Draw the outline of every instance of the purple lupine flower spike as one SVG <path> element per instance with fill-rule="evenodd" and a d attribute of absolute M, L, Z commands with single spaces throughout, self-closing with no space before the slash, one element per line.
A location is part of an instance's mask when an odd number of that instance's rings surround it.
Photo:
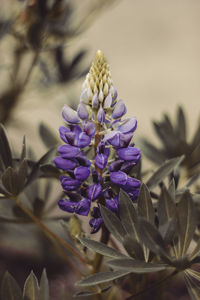
<path fill-rule="evenodd" d="M 104 205 L 110 210 L 118 216 L 119 204 L 119 196 L 120 188 L 124 190 L 130 196 L 133 201 L 137 199 L 141 182 L 130 175 L 133 167 L 137 164 L 141 157 L 140 150 L 134 146 L 132 139 L 137 126 L 137 121 L 135 117 L 124 119 L 122 118 L 126 113 L 126 108 L 125 103 L 121 100 L 117 100 L 118 95 L 112 80 L 109 67 L 103 54 L 101 51 L 97 51 L 96 56 L 92 64 L 91 68 L 84 81 L 77 112 L 65 104 L 62 113 L 66 126 L 61 126 L 59 129 L 60 136 L 64 144 L 58 147 L 58 156 L 54 157 L 54 162 L 57 167 L 62 170 L 63 174 L 60 178 L 62 188 L 68 199 L 59 200 L 58 204 L 61 209 L 67 212 L 77 214 L 81 216 L 87 216 L 91 214 L 91 218 L 89 222 L 91 229 L 91 233 L 95 233 L 101 228 L 103 221 L 98 204 Z"/>

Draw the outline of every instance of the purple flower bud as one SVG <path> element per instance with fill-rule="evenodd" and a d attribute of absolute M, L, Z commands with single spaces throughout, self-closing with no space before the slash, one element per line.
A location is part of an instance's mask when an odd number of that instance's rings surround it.
<path fill-rule="evenodd" d="M 96 165 L 99 169 L 103 170 L 106 166 L 108 161 L 108 156 L 104 154 L 97 154 L 95 159 Z"/>
<path fill-rule="evenodd" d="M 138 197 L 139 193 L 139 189 L 135 189 L 135 190 L 130 191 L 132 192 L 128 192 L 128 194 L 132 200 L 134 200 Z"/>
<path fill-rule="evenodd" d="M 134 132 L 137 126 L 137 121 L 135 117 L 131 118 L 129 118 L 123 121 L 121 125 L 116 129 L 120 131 L 123 133 L 125 133 Z"/>
<path fill-rule="evenodd" d="M 82 199 L 82 200 L 78 202 L 75 210 L 75 213 L 83 216 L 87 216 L 90 210 L 91 201 L 89 199 L 85 198 Z"/>
<path fill-rule="evenodd" d="M 66 133 L 69 133 L 71 131 L 69 129 L 63 126 L 60 126 L 59 129 L 59 133 L 62 140 L 66 143 L 68 143 L 68 141 L 66 137 Z"/>
<path fill-rule="evenodd" d="M 80 181 L 84 181 L 85 180 L 89 177 L 90 171 L 91 170 L 87 167 L 80 166 L 76 168 L 75 167 L 74 172 L 75 178 Z"/>
<path fill-rule="evenodd" d="M 111 86 L 110 90 L 111 96 L 112 94 L 113 101 L 116 100 L 116 99 L 118 95 L 116 88 L 113 86 Z"/>
<path fill-rule="evenodd" d="M 64 190 L 71 191 L 75 190 L 80 186 L 81 182 L 76 179 L 74 179 L 68 176 L 60 176 L 60 179 L 62 187 Z"/>
<path fill-rule="evenodd" d="M 114 172 L 110 173 L 110 179 L 113 183 L 121 186 L 122 184 L 122 186 L 126 185 L 128 178 L 127 174 L 121 171 L 116 171 L 118 172 Z"/>
<path fill-rule="evenodd" d="M 74 212 L 77 205 L 77 202 L 71 201 L 59 200 L 58 202 L 59 208 L 67 212 L 72 213 Z"/>
<path fill-rule="evenodd" d="M 97 118 L 98 122 L 103 123 L 105 122 L 105 113 L 102 107 L 103 106 L 101 106 L 98 111 L 97 116 Z"/>
<path fill-rule="evenodd" d="M 118 206 L 119 202 L 118 199 L 118 195 L 117 197 L 109 199 L 106 199 L 106 207 L 110 210 L 114 212 L 118 212 Z"/>
<path fill-rule="evenodd" d="M 123 101 L 123 100 L 120 99 L 116 104 L 113 111 L 112 116 L 115 119 L 121 118 L 122 116 L 126 114 L 127 110 L 125 105 Z"/>
<path fill-rule="evenodd" d="M 93 234 L 97 232 L 98 232 L 98 231 L 103 223 L 103 221 L 101 217 L 100 217 L 96 219 L 94 218 L 92 218 L 89 222 L 90 227 L 91 225 L 91 234 Z"/>
<path fill-rule="evenodd" d="M 118 150 L 117 149 L 117 153 L 120 159 L 122 159 L 126 161 L 131 161 L 137 163 L 141 156 L 140 150 L 137 148 L 132 147 L 128 147 L 126 148 L 122 148 Z"/>
<path fill-rule="evenodd" d="M 73 160 L 65 159 L 61 157 L 58 157 L 58 156 L 54 158 L 53 161 L 55 163 L 56 167 L 57 167 L 63 170 L 67 171 L 75 168 L 76 166 L 76 162 Z"/>
<path fill-rule="evenodd" d="M 62 110 L 62 116 L 64 120 L 68 123 L 75 124 L 79 123 L 80 121 L 79 117 L 77 116 L 77 112 L 71 108 L 67 105 L 64 105 L 63 109 Z"/>
<path fill-rule="evenodd" d="M 80 155 L 76 157 L 76 159 L 79 163 L 81 166 L 89 167 L 91 164 L 91 162 L 85 157 Z"/>
<path fill-rule="evenodd" d="M 81 101 L 85 103 L 86 104 L 90 103 L 89 102 L 88 93 L 88 89 L 84 89 L 82 93 L 81 92 L 80 101 Z"/>
<path fill-rule="evenodd" d="M 101 187 L 100 183 L 95 183 L 91 185 L 88 190 L 88 198 L 93 201 L 96 200 L 102 191 L 102 187 Z"/>
<path fill-rule="evenodd" d="M 95 94 L 92 99 L 92 107 L 94 108 L 98 108 L 99 104 L 98 96 L 99 95 Z"/>
<path fill-rule="evenodd" d="M 120 147 L 120 132 L 115 131 L 111 131 L 111 132 L 105 135 L 104 140 L 108 142 L 110 144 L 115 147 Z"/>
<path fill-rule="evenodd" d="M 81 132 L 78 137 L 77 142 L 77 146 L 81 148 L 83 148 L 89 145 L 91 141 L 91 137 L 86 134 L 85 132 Z"/>
<path fill-rule="evenodd" d="M 132 167 L 136 165 L 136 163 L 135 162 L 127 161 L 125 162 L 121 165 L 120 170 L 126 173 L 129 173 L 131 171 Z"/>
<path fill-rule="evenodd" d="M 78 106 L 77 112 L 79 117 L 79 118 L 83 120 L 88 119 L 89 115 L 89 114 L 85 105 L 81 102 L 80 102 Z"/>
<path fill-rule="evenodd" d="M 112 172 L 120 170 L 121 167 L 124 161 L 122 160 L 117 160 L 115 161 L 109 165 L 109 171 Z"/>
<path fill-rule="evenodd" d="M 96 125 L 91 121 L 89 121 L 85 122 L 87 121 L 83 122 L 83 130 L 87 135 L 91 137 L 95 135 L 96 129 Z"/>
<path fill-rule="evenodd" d="M 76 157 L 79 153 L 80 152 L 80 148 L 69 145 L 62 145 L 58 147 L 58 152 L 62 157 L 63 158 L 72 158 Z"/>
<path fill-rule="evenodd" d="M 126 187 L 124 187 L 128 189 L 131 188 L 131 189 L 133 188 L 136 189 L 134 188 L 139 188 L 141 184 L 142 183 L 138 180 L 134 178 L 130 177 L 129 176 L 126 183 Z"/>
<path fill-rule="evenodd" d="M 104 102 L 103 107 L 106 108 L 110 108 L 112 104 L 113 99 L 112 98 L 111 94 L 109 93 L 105 99 Z"/>

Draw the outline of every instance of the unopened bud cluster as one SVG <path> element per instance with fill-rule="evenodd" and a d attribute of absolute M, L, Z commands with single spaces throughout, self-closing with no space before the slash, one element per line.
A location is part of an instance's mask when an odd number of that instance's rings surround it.
<path fill-rule="evenodd" d="M 58 147 L 59 156 L 54 158 L 54 162 L 58 168 L 62 169 L 64 173 L 60 178 L 61 184 L 67 198 L 59 201 L 59 207 L 65 211 L 82 215 L 87 215 L 91 212 L 92 217 L 89 223 L 92 229 L 91 233 L 97 232 L 103 223 L 98 205 L 100 203 L 117 214 L 118 212 L 118 200 L 120 188 L 127 192 L 134 201 L 137 198 L 140 186 L 140 181 L 128 175 L 132 168 L 137 164 L 141 157 L 140 150 L 134 147 L 134 145 L 131 141 L 137 125 L 136 117 L 121 120 L 126 112 L 126 106 L 122 100 L 117 100 L 117 92 L 113 85 L 109 68 L 105 58 L 101 51 L 97 51 L 94 61 L 83 85 L 80 102 L 76 111 L 65 105 L 62 111 L 63 118 L 67 126 L 61 126 L 59 130 L 61 139 L 66 143 Z"/>

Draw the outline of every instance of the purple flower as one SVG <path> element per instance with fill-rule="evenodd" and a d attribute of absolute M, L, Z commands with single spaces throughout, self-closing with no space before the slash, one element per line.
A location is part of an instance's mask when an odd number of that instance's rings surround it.
<path fill-rule="evenodd" d="M 81 132 L 78 137 L 77 140 L 77 146 L 81 148 L 83 148 L 89 145 L 91 141 L 90 135 L 89 137 L 85 132 Z"/>
<path fill-rule="evenodd" d="M 58 202 L 59 208 L 67 212 L 72 213 L 74 212 L 77 205 L 77 202 L 71 201 L 59 200 Z"/>
<path fill-rule="evenodd" d="M 113 111 L 112 116 L 115 119 L 121 118 L 124 114 L 125 115 L 127 110 L 125 105 L 123 101 L 123 100 L 120 99 L 116 104 Z"/>
<path fill-rule="evenodd" d="M 136 130 L 137 126 L 137 121 L 135 117 L 131 118 L 129 118 L 125 120 L 121 123 L 122 124 L 118 126 L 117 130 L 121 131 L 123 133 L 127 133 L 134 132 Z"/>
<path fill-rule="evenodd" d="M 109 171 L 112 172 L 120 170 L 121 167 L 124 161 L 122 160 L 117 160 L 115 161 L 109 165 Z"/>
<path fill-rule="evenodd" d="M 104 154 L 97 154 L 96 159 L 95 157 L 95 162 L 97 167 L 102 170 L 106 167 L 108 160 L 108 156 Z"/>
<path fill-rule="evenodd" d="M 122 185 L 122 186 L 126 185 L 128 177 L 127 174 L 121 171 L 117 171 L 119 172 L 113 172 L 110 174 L 110 178 L 113 183 L 118 185 Z"/>
<path fill-rule="evenodd" d="M 90 169 L 88 167 L 80 166 L 76 168 L 75 167 L 74 172 L 75 178 L 80 181 L 84 181 L 85 180 L 89 177 L 90 171 Z"/>
<path fill-rule="evenodd" d="M 80 152 L 80 148 L 69 145 L 62 145 L 58 147 L 58 152 L 61 156 L 63 158 L 73 158 L 77 156 Z"/>
<path fill-rule="evenodd" d="M 69 129 L 63 126 L 60 126 L 59 129 L 59 133 L 62 140 L 66 143 L 68 143 L 68 141 L 66 137 L 66 133 L 69 133 L 71 131 Z"/>
<path fill-rule="evenodd" d="M 63 170 L 67 171 L 75 168 L 76 164 L 76 161 L 62 158 L 63 157 L 58 157 L 58 156 L 54 158 L 53 161 L 57 167 Z"/>
<path fill-rule="evenodd" d="M 92 99 L 92 107 L 94 108 L 98 108 L 99 104 L 98 96 L 99 95 L 95 94 Z"/>
<path fill-rule="evenodd" d="M 85 166 L 89 167 L 91 164 L 91 162 L 84 156 L 79 155 L 79 156 L 76 157 L 76 159 L 81 166 Z"/>
<path fill-rule="evenodd" d="M 88 136 L 93 137 L 95 135 L 96 129 L 96 125 L 91 121 L 86 121 L 84 122 L 83 123 L 83 130 Z"/>
<path fill-rule="evenodd" d="M 91 185 L 88 190 L 88 198 L 93 201 L 96 200 L 101 193 L 102 192 L 102 188 L 100 183 L 95 183 Z"/>
<path fill-rule="evenodd" d="M 89 114 L 85 105 L 81 102 L 80 101 L 80 105 L 79 103 L 77 111 L 79 118 L 83 120 L 88 119 L 89 115 Z"/>
<path fill-rule="evenodd" d="M 63 189 L 69 191 L 73 191 L 75 190 L 80 186 L 81 182 L 79 180 L 71 178 L 72 177 L 66 176 L 60 176 L 61 186 L 62 184 Z"/>
<path fill-rule="evenodd" d="M 91 226 L 91 232 L 89 233 L 93 234 L 97 232 L 98 232 L 101 227 L 103 223 L 103 221 L 101 217 L 97 218 L 92 218 L 89 222 L 90 228 Z"/>
<path fill-rule="evenodd" d="M 97 122 L 104 123 L 105 119 L 105 113 L 102 107 L 103 106 L 101 106 L 98 111 L 97 115 L 97 119 L 99 121 Z"/>
<path fill-rule="evenodd" d="M 110 210 L 114 212 L 118 212 L 118 203 L 119 205 L 118 194 L 115 198 L 107 199 L 106 200 L 106 207 Z"/>
<path fill-rule="evenodd" d="M 82 199 L 82 200 L 78 202 L 76 207 L 75 209 L 75 213 L 80 215 L 87 216 L 90 210 L 91 201 L 89 199 L 85 198 Z"/>
<path fill-rule="evenodd" d="M 132 138 L 133 134 L 133 133 L 124 134 L 119 131 L 114 130 L 109 133 L 105 135 L 104 140 L 108 142 L 110 144 L 116 148 L 120 148 L 128 146 Z"/>
<path fill-rule="evenodd" d="M 80 122 L 80 120 L 78 116 L 77 117 L 77 112 L 71 108 L 67 105 L 64 105 L 64 106 L 62 110 L 62 116 L 64 120 L 68 123 L 72 124 L 76 124 Z"/>
<path fill-rule="evenodd" d="M 126 148 L 122 148 L 118 150 L 117 149 L 117 153 L 120 159 L 122 159 L 126 161 L 131 161 L 137 163 L 141 156 L 140 150 L 137 148 L 132 147 L 128 147 Z"/>
<path fill-rule="evenodd" d="M 112 98 L 111 94 L 109 93 L 105 99 L 104 102 L 103 106 L 105 107 L 103 108 L 110 108 L 112 104 L 113 99 Z"/>

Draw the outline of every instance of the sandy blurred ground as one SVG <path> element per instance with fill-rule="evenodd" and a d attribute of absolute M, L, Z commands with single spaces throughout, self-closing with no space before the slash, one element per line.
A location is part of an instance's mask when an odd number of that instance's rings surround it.
<path fill-rule="evenodd" d="M 116 5 L 102 14 L 94 23 L 88 31 L 70 45 L 71 52 L 84 46 L 90 50 L 87 59 L 89 64 L 98 48 L 103 50 L 111 67 L 112 76 L 119 95 L 127 104 L 129 116 L 134 115 L 138 120 L 138 128 L 136 136 L 146 135 L 152 137 L 153 133 L 150 123 L 152 119 L 160 120 L 163 112 L 168 111 L 174 116 L 178 104 L 183 104 L 190 123 L 190 131 L 193 132 L 195 124 L 199 115 L 200 81 L 200 0 L 122 0 Z M 79 97 L 81 86 L 81 81 L 70 87 L 38 91 L 29 88 L 23 97 L 23 101 L 15 115 L 15 120 L 28 120 L 28 124 L 22 126 L 31 143 L 32 135 L 37 135 L 37 124 L 39 120 L 46 121 L 55 131 L 62 122 L 60 115 L 62 105 L 74 96 Z"/>

